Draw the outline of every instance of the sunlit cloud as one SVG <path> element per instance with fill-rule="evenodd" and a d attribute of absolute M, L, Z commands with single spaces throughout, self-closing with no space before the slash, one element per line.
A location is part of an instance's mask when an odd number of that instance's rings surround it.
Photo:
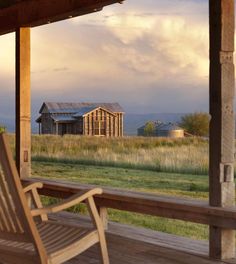
<path fill-rule="evenodd" d="M 204 0 L 171 0 L 161 1 L 143 0 L 138 1 L 130 0 L 121 5 L 115 5 L 106 8 L 101 12 L 38 28 L 32 29 L 32 56 L 31 60 L 32 78 L 32 104 L 33 114 L 36 115 L 40 105 L 44 101 L 119 101 L 127 112 L 188 112 L 196 110 L 208 110 L 208 71 L 209 66 L 208 53 L 208 25 L 207 6 Z M 0 64 L 1 94 L 5 94 L 14 87 L 14 33 L 0 38 Z M 0 102 L 0 112 L 14 115 L 14 111 L 7 106 L 3 108 Z"/>
<path fill-rule="evenodd" d="M 0 37 L 0 43 L 1 47 L 0 52 L 0 72 L 1 74 L 4 78 L 11 75 L 11 77 L 14 73 L 15 67 L 15 35 L 13 34 L 9 34 Z"/>
<path fill-rule="evenodd" d="M 123 50 L 116 46 L 107 45 L 106 51 L 116 54 L 118 60 L 123 59 L 123 65 L 130 65 L 135 69 L 140 72 L 152 73 L 156 70 L 156 77 L 161 75 L 164 77 L 168 74 L 179 74 L 180 79 L 183 75 L 181 71 L 185 71 L 185 75 L 191 74 L 195 78 L 206 76 L 208 72 L 208 29 L 202 25 L 190 23 L 183 17 L 142 15 L 126 14 L 122 16 L 113 16 L 107 19 L 107 26 L 110 30 L 124 45 Z M 121 57 L 117 54 L 121 49 Z M 144 46 L 147 49 L 143 50 Z"/>

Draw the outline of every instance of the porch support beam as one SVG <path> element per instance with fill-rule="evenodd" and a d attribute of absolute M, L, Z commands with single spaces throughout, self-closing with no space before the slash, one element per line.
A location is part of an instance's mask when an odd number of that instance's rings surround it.
<path fill-rule="evenodd" d="M 209 0 L 210 8 L 210 113 L 211 117 L 210 128 L 210 168 L 209 173 L 210 197 L 209 201 L 211 206 L 224 207 L 234 206 L 235 202 L 234 167 L 234 87 L 234 66 L 233 62 L 234 42 L 234 0 Z M 229 259 L 235 257 L 235 236 L 233 230 L 220 228 L 215 226 L 210 226 L 210 257 L 217 259 Z"/>
<path fill-rule="evenodd" d="M 8 7 L 0 9 L 0 35 L 8 33 L 15 31 L 18 27 L 32 27 L 46 24 L 58 21 L 72 17 L 83 15 L 99 11 L 105 6 L 110 5 L 116 3 L 121 3 L 121 0 L 60 0 L 30 0 L 26 1 L 15 1 L 18 3 L 13 4 Z"/>
<path fill-rule="evenodd" d="M 19 174 L 21 178 L 29 177 L 31 173 L 31 114 L 30 75 L 30 28 L 20 28 L 16 30 L 16 41 L 15 45 L 16 49 L 16 64 L 15 62 L 16 70 L 15 74 L 16 78 L 16 164 Z"/>

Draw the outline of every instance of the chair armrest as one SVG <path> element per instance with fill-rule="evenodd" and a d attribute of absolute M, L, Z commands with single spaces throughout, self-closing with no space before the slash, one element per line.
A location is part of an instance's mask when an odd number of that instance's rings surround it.
<path fill-rule="evenodd" d="M 34 189 L 41 189 L 43 186 L 44 185 L 40 182 L 34 182 L 36 183 L 32 183 L 28 185 L 24 186 L 23 185 L 23 189 L 24 193 L 26 193 L 33 190 Z"/>
<path fill-rule="evenodd" d="M 70 197 L 55 205 L 52 205 L 47 207 L 30 210 L 33 217 L 38 216 L 44 214 L 52 213 L 56 213 L 69 208 L 80 203 L 85 200 L 93 196 L 93 195 L 102 194 L 102 192 L 103 192 L 101 188 L 94 188 L 94 189 L 87 191 L 89 190 L 82 191 Z"/>

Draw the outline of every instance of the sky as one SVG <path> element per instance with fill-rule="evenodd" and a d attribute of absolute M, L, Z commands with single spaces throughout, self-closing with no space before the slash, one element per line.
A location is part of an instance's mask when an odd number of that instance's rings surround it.
<path fill-rule="evenodd" d="M 36 117 L 40 107 L 44 101 L 67 102 L 119 102 L 127 113 L 185 113 L 197 111 L 208 111 L 208 85 L 209 67 L 208 52 L 209 48 L 208 33 L 208 1 L 202 0 L 128 0 L 122 4 L 115 4 L 105 8 L 100 12 L 31 29 L 31 77 L 32 99 L 32 117 Z M 0 37 L 0 78 L 1 82 L 0 91 L 0 120 L 14 118 L 14 61 L 15 51 L 14 42 L 15 34 L 9 34 Z"/>

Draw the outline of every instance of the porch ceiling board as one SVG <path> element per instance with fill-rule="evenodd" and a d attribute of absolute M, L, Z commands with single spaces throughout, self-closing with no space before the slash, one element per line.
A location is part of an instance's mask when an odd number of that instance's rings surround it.
<path fill-rule="evenodd" d="M 0 35 L 8 33 L 13 32 L 20 27 L 33 27 L 50 23 L 82 15 L 99 11 L 105 6 L 116 3 L 121 3 L 121 0 L 14 0 L 2 1 L 0 0 Z"/>

